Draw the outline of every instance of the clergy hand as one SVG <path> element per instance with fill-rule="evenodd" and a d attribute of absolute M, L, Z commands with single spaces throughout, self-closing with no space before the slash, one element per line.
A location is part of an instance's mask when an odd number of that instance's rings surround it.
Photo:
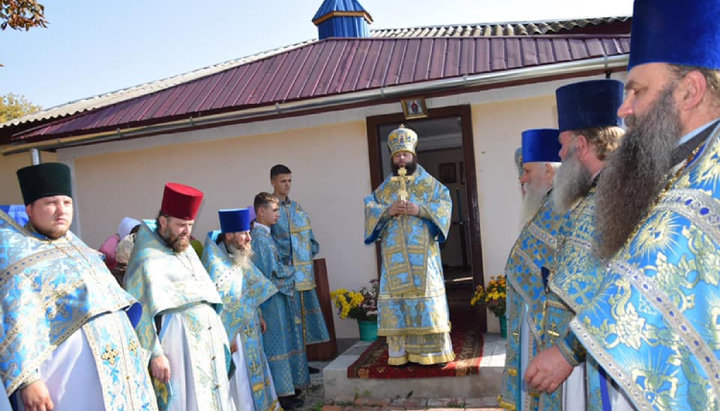
<path fill-rule="evenodd" d="M 169 361 L 165 355 L 159 355 L 159 356 L 152 358 L 150 365 L 151 373 L 153 377 L 162 382 L 165 383 L 169 382 L 171 374 Z"/>
<path fill-rule="evenodd" d="M 234 339 L 230 346 L 230 349 L 231 353 L 235 353 L 237 350 L 237 343 Z"/>
<path fill-rule="evenodd" d="M 405 214 L 413 216 L 417 216 L 419 213 L 419 206 L 416 204 L 410 202 L 406 202 L 406 205 Z"/>
<path fill-rule="evenodd" d="M 46 385 L 42 380 L 38 380 L 21 389 L 21 397 L 25 410 L 30 411 L 50 411 L 54 409 L 54 405 L 50 397 L 50 395 Z"/>
<path fill-rule="evenodd" d="M 396 201 L 391 204 L 391 205 L 388 211 L 388 214 L 393 217 L 399 214 L 404 214 L 405 212 L 405 202 L 401 201 Z"/>
<path fill-rule="evenodd" d="M 261 333 L 265 333 L 267 329 L 267 325 L 264 319 L 260 318 L 260 321 Z"/>
<path fill-rule="evenodd" d="M 565 381 L 572 372 L 573 368 L 565 359 L 556 346 L 554 346 L 539 353 L 529 364 L 526 370 L 524 378 L 529 387 L 541 392 L 552 393 Z"/>

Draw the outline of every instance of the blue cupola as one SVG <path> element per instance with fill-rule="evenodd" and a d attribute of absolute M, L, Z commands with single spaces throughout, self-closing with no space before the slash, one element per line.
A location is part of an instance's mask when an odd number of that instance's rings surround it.
<path fill-rule="evenodd" d="M 319 39 L 321 40 L 332 37 L 369 37 L 368 23 L 372 23 L 372 18 L 357 0 L 324 0 L 321 6 L 311 21 L 318 27 Z"/>

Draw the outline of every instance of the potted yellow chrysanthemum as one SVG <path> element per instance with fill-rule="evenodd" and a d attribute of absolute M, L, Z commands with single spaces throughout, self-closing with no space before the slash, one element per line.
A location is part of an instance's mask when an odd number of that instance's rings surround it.
<path fill-rule="evenodd" d="M 487 286 L 478 285 L 470 302 L 472 306 L 479 302 L 484 303 L 484 306 L 496 315 L 499 319 L 501 335 L 503 338 L 507 338 L 507 323 L 505 315 L 506 311 L 506 280 L 505 276 L 493 276 Z"/>
<path fill-rule="evenodd" d="M 377 320 L 378 314 L 377 303 L 379 291 L 379 284 L 378 280 L 370 280 L 370 287 L 364 287 L 358 291 L 354 291 L 345 289 L 337 289 L 331 293 L 331 298 L 338 311 L 338 315 L 342 319 L 352 318 L 357 320 L 360 332 L 360 339 L 364 341 L 373 341 L 377 339 Z"/>

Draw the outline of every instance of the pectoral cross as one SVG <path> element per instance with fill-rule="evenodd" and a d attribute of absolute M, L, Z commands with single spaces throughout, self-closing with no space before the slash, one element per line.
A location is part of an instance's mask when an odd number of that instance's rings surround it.
<path fill-rule="evenodd" d="M 549 330 L 547 330 L 547 334 L 551 336 L 553 341 L 560 336 L 557 326 L 555 322 L 552 322 Z"/>
<path fill-rule="evenodd" d="M 398 196 L 400 201 L 407 201 L 408 199 L 407 184 L 408 180 L 414 180 L 414 177 L 410 176 L 407 176 L 407 171 L 405 167 L 400 167 L 398 170 L 398 177 L 391 177 L 391 181 L 398 181 L 400 185 L 400 190 L 398 190 Z"/>

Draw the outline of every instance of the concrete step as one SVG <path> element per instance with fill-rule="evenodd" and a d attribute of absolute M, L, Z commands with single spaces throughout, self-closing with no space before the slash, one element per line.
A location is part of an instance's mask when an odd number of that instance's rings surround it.
<path fill-rule="evenodd" d="M 361 398 L 369 402 L 378 401 L 423 401 L 452 398 L 495 398 L 500 394 L 506 347 L 505 340 L 497 334 L 484 334 L 483 355 L 479 374 L 466 376 L 399 379 L 368 379 L 347 377 L 347 368 L 355 362 L 371 343 L 359 341 L 323 368 L 323 376 L 324 394 L 326 403 L 355 403 Z"/>

